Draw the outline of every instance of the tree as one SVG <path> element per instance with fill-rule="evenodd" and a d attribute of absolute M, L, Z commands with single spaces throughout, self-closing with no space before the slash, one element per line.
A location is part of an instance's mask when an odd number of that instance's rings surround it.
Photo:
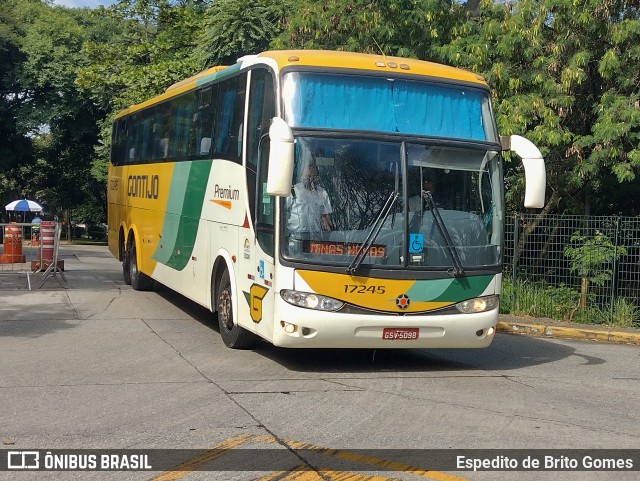
<path fill-rule="evenodd" d="M 20 179 L 16 177 L 15 173 L 19 166 L 29 161 L 31 157 L 31 145 L 21 125 L 19 113 L 24 100 L 25 95 L 20 86 L 23 65 L 26 60 L 26 56 L 21 48 L 24 34 L 20 27 L 21 23 L 16 11 L 16 0 L 8 0 L 0 4 L 0 197 L 8 201 L 23 194 Z"/>
<path fill-rule="evenodd" d="M 91 177 L 88 169 L 97 135 L 96 122 L 102 115 L 86 97 L 79 93 L 75 85 L 77 66 L 82 64 L 81 47 L 87 37 L 94 31 L 88 11 L 52 7 L 39 0 L 15 0 L 8 4 L 3 4 L 2 14 L 11 21 L 2 35 L 8 56 L 3 58 L 3 64 L 11 68 L 3 69 L 3 80 L 11 77 L 11 89 L 2 95 L 2 103 L 9 109 L 1 112 L 3 122 L 11 131 L 8 136 L 14 140 L 4 145 L 8 151 L 1 168 L 3 172 L 5 195 L 28 195 L 43 201 L 48 208 L 68 211 L 94 197 L 87 186 L 91 185 Z"/>
<path fill-rule="evenodd" d="M 82 50 L 87 62 L 79 69 L 77 83 L 82 91 L 108 114 L 99 122 L 99 140 L 95 146 L 91 171 L 94 178 L 101 186 L 106 186 L 107 169 L 111 139 L 111 127 L 115 114 L 121 110 L 163 92 L 170 85 L 194 74 L 199 70 L 195 53 L 198 45 L 198 36 L 202 28 L 204 5 L 201 0 L 184 0 L 175 4 L 165 0 L 121 0 L 111 7 L 98 9 L 93 13 L 103 26 L 102 35 L 85 43 Z"/>
<path fill-rule="evenodd" d="M 500 4 L 485 0 L 476 12 L 467 12 L 467 21 L 454 29 L 452 41 L 441 49 L 442 59 L 484 75 L 492 86 L 499 127 L 502 134 L 524 134 L 541 147 L 547 164 L 549 193 L 545 211 L 585 212 L 584 192 L 604 193 L 602 180 L 614 175 L 619 183 L 632 181 L 640 166 L 637 148 L 640 116 L 638 112 L 638 37 L 640 33 L 637 2 L 590 0 L 581 3 L 568 0 L 522 0 L 516 3 Z M 523 177 L 519 166 L 508 170 L 510 185 L 518 200 L 522 196 Z M 516 208 L 522 203 L 511 196 L 511 205 Z"/>
<path fill-rule="evenodd" d="M 235 63 L 240 56 L 248 54 L 256 54 L 267 49 L 269 43 L 282 29 L 281 21 L 285 13 L 287 0 L 218 0 L 211 3 L 207 11 L 205 26 L 200 41 L 197 56 L 200 66 L 204 68 L 216 65 L 226 65 Z"/>
<path fill-rule="evenodd" d="M 447 41 L 450 28 L 458 19 L 452 15 L 452 2 L 448 0 L 355 0 L 348 2 L 329 0 L 327 1 L 295 1 L 284 19 L 285 31 L 273 41 L 271 47 L 279 48 L 330 49 L 403 56 L 429 60 L 433 56 L 432 47 L 441 45 Z"/>

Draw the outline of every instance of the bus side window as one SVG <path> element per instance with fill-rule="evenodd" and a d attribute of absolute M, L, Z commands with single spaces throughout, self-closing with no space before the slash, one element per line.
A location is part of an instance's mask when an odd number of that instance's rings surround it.
<path fill-rule="evenodd" d="M 196 97 L 197 107 L 193 116 L 193 120 L 190 130 L 189 153 L 189 158 L 205 158 L 210 156 L 212 128 L 213 121 L 211 113 L 211 98 L 212 88 L 208 87 L 197 92 Z"/>
<path fill-rule="evenodd" d="M 269 138 L 265 137 L 260 143 L 262 136 L 268 133 L 270 122 L 275 113 L 275 98 L 273 77 L 269 71 L 262 69 L 252 70 L 247 123 L 247 154 L 246 163 L 247 189 L 249 194 L 250 210 L 258 241 L 263 250 L 268 254 L 274 255 L 274 218 L 275 198 L 266 194 L 265 190 L 269 153 Z"/>
<path fill-rule="evenodd" d="M 113 165 L 122 165 L 126 162 L 125 153 L 127 137 L 126 136 L 127 131 L 126 128 L 127 119 L 122 118 L 115 121 L 113 125 L 111 155 L 111 161 Z"/>
<path fill-rule="evenodd" d="M 125 152 L 126 157 L 125 162 L 129 164 L 137 163 L 138 157 L 138 143 L 139 119 L 139 114 L 135 114 L 127 119 L 126 147 Z"/>
<path fill-rule="evenodd" d="M 176 99 L 172 102 L 172 115 L 174 123 L 169 144 L 170 148 L 170 157 L 177 161 L 186 160 L 188 148 L 190 128 L 193 113 L 195 97 L 194 93 L 190 92 Z"/>
<path fill-rule="evenodd" d="M 141 114 L 140 143 L 140 160 L 143 162 L 150 162 L 153 158 L 154 126 L 155 108 L 152 107 L 143 111 Z"/>
<path fill-rule="evenodd" d="M 170 108 L 170 104 L 166 102 L 156 107 L 156 111 L 153 138 L 153 147 L 152 158 L 156 161 L 162 161 L 168 159 L 169 147 L 169 140 Z"/>
<path fill-rule="evenodd" d="M 216 130 L 214 143 L 214 152 L 223 157 L 237 162 L 241 161 L 241 151 L 242 131 L 245 103 L 246 73 L 241 75 L 219 83 L 218 104 L 215 121 Z"/>

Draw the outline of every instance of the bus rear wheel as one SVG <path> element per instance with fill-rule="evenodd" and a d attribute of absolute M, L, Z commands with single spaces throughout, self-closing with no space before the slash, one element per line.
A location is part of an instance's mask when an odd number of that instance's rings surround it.
<path fill-rule="evenodd" d="M 234 321 L 231 284 L 228 270 L 225 270 L 218 285 L 216 295 L 217 315 L 220 333 L 223 341 L 227 347 L 237 349 L 245 349 L 250 347 L 255 343 L 256 337 L 254 334 L 239 326 Z"/>
<path fill-rule="evenodd" d="M 151 290 L 153 286 L 153 280 L 145 274 L 140 271 L 137 264 L 137 256 L 135 239 L 132 239 L 130 247 L 127 251 L 129 270 L 129 275 L 133 289 L 142 291 Z"/>
<path fill-rule="evenodd" d="M 121 240 L 121 252 L 123 252 L 122 257 L 122 261 L 123 277 L 126 285 L 131 285 L 130 266 L 130 259 L 128 251 L 124 249 L 124 244 Z"/>

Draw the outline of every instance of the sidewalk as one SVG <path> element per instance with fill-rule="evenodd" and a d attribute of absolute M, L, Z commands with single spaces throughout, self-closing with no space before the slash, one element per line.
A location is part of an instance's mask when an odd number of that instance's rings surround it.
<path fill-rule="evenodd" d="M 522 318 L 500 314 L 497 330 L 502 332 L 539 337 L 563 339 L 588 340 L 603 342 L 633 344 L 640 345 L 640 329 L 624 329 L 604 325 L 588 324 L 565 323 L 543 318 Z"/>

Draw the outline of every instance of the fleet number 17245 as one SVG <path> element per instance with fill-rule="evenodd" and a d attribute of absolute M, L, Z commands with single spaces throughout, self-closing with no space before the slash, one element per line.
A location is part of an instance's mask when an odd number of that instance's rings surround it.
<path fill-rule="evenodd" d="M 362 285 L 344 284 L 344 292 L 351 294 L 384 294 L 386 291 L 386 286 L 376 286 L 374 285 L 370 286 Z"/>

